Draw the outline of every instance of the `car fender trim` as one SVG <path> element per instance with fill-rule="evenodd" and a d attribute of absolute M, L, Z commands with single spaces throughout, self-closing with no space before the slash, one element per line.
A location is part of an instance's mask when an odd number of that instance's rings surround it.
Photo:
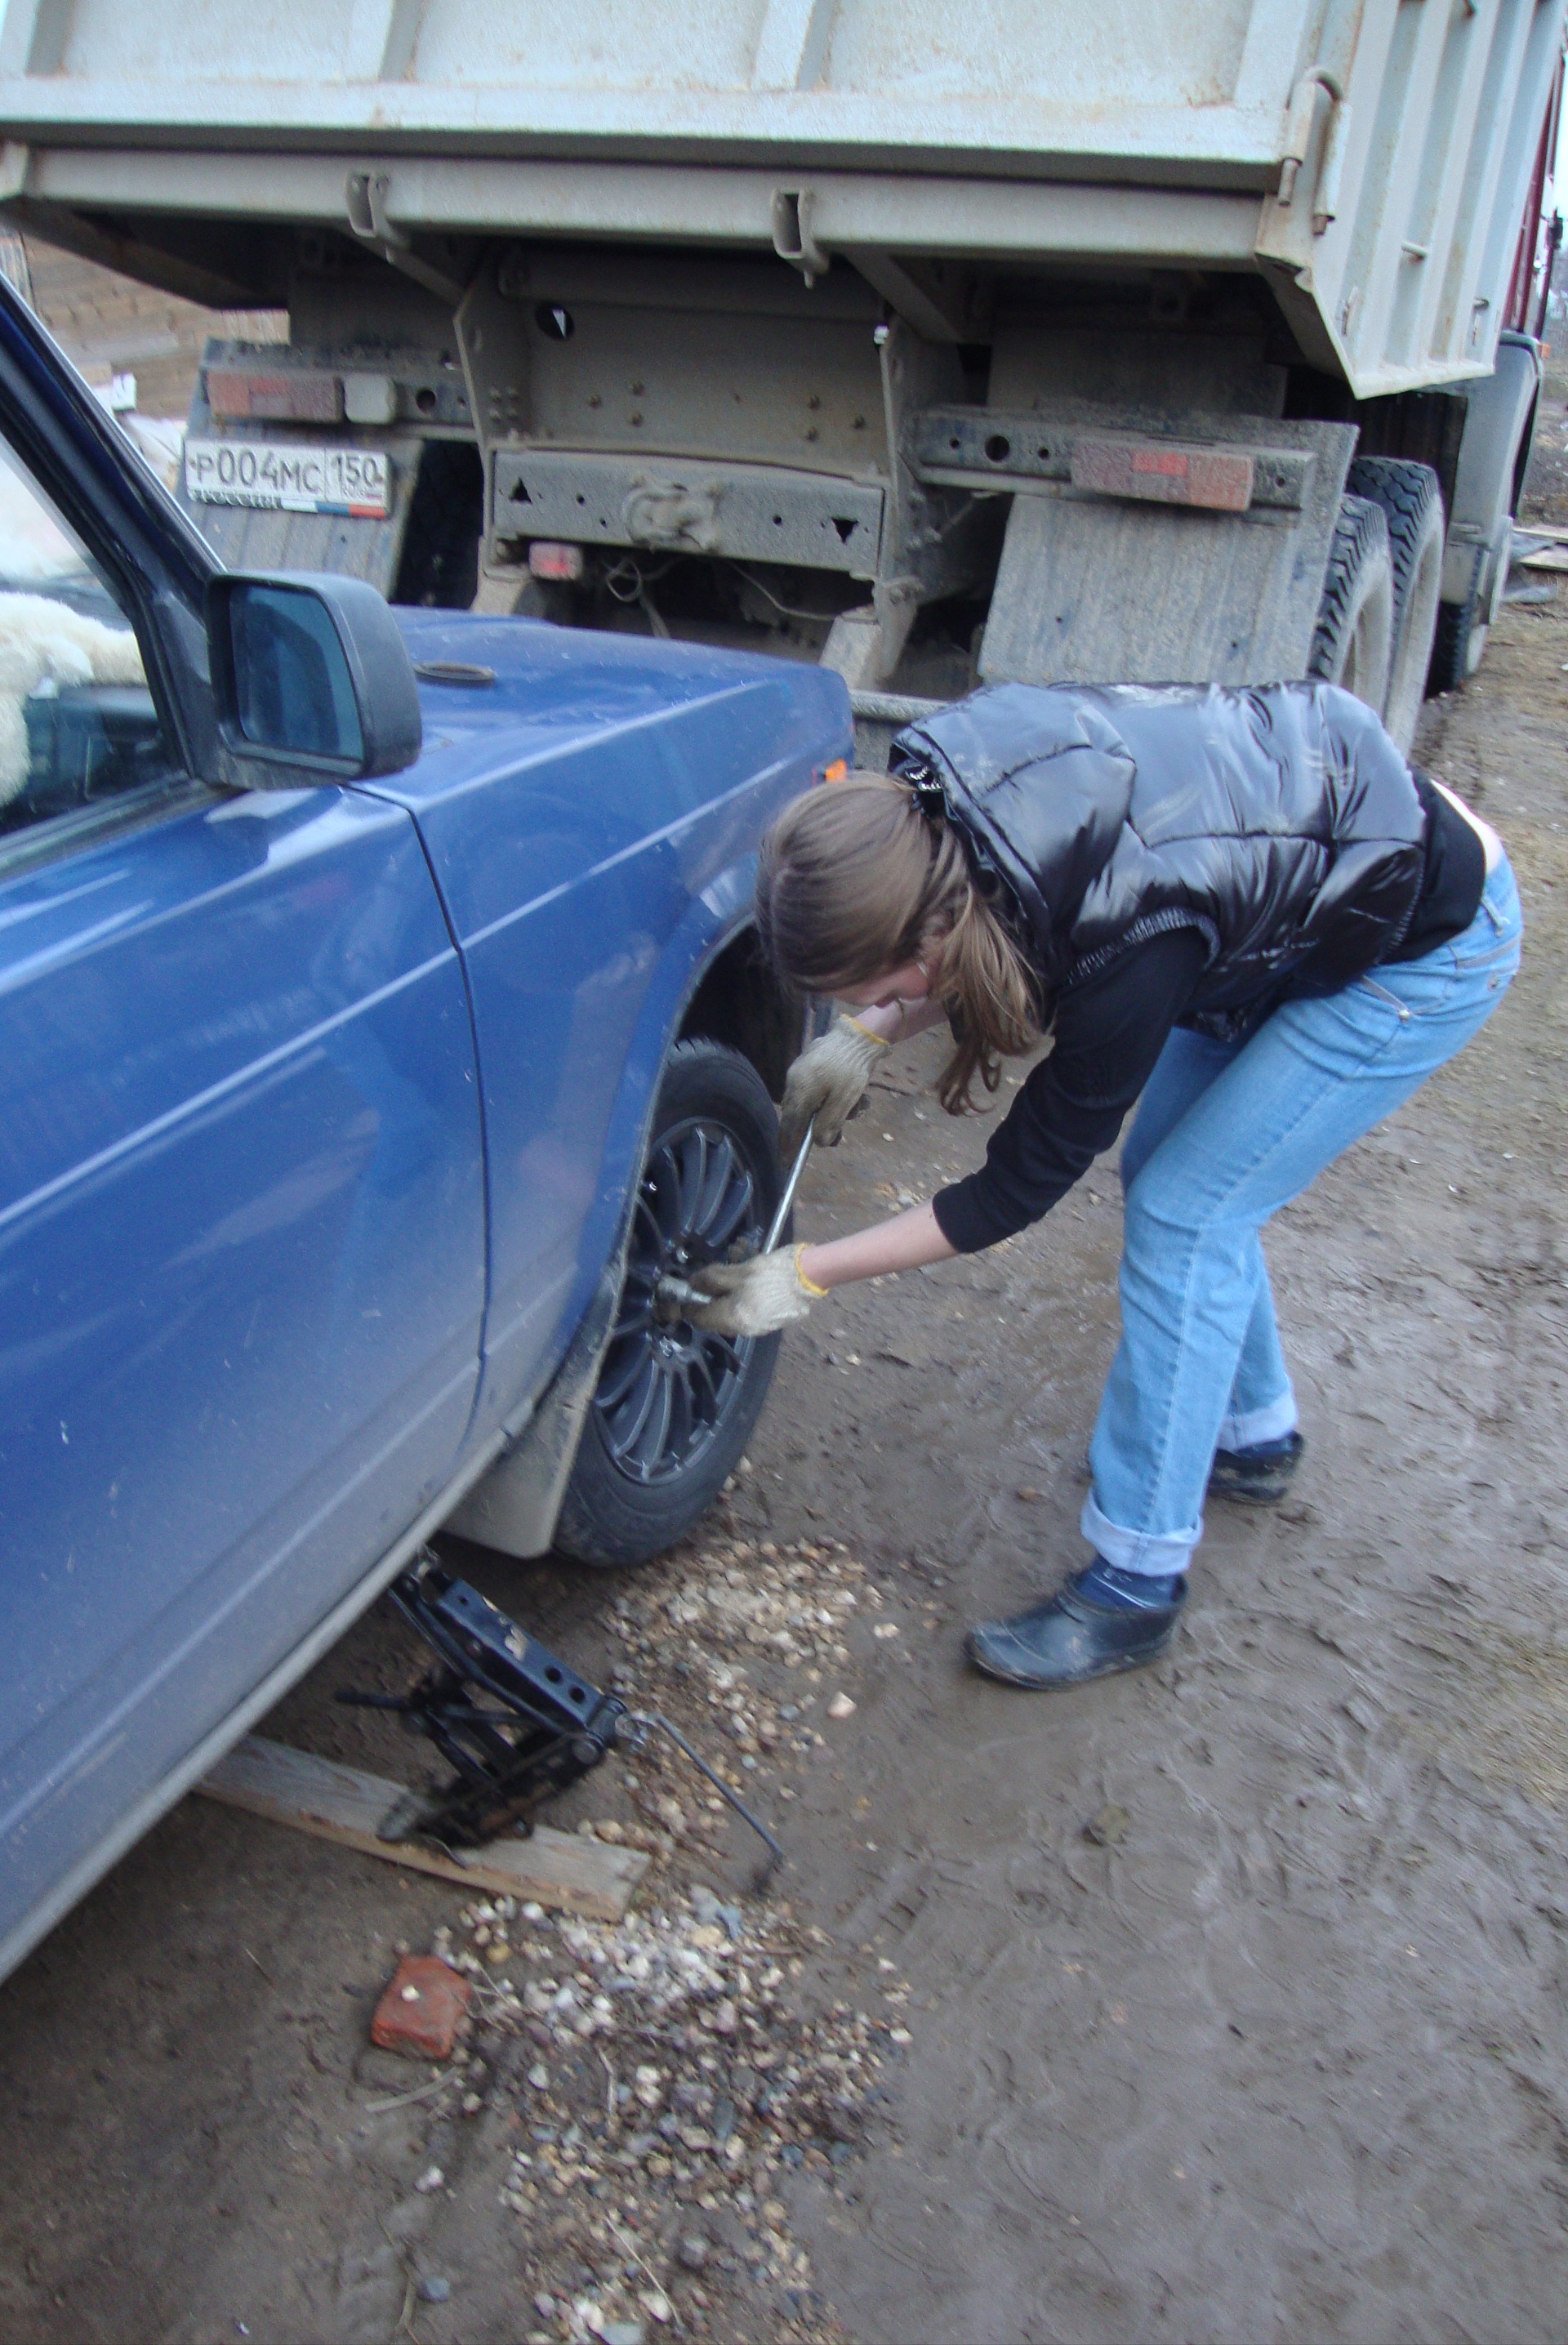
<path fill-rule="evenodd" d="M 514 1437 L 487 1473 L 473 1483 L 445 1525 L 459 1536 L 526 1561 L 549 1553 L 615 1320 L 631 1242 L 635 1182 L 627 1191 L 614 1241 L 561 1364 L 531 1412 L 521 1438 Z M 659 1072 L 644 1101 L 633 1162 L 641 1164 L 647 1152 L 663 1072 L 704 976 L 751 922 L 753 855 L 732 866 L 701 898 L 702 907 L 714 922 L 686 969 L 681 992 L 667 1022 Z"/>

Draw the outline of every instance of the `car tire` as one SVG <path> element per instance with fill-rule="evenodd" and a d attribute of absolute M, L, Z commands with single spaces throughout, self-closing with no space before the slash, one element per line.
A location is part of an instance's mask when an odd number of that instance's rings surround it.
<path fill-rule="evenodd" d="M 1347 491 L 1378 505 L 1386 522 L 1393 583 L 1394 611 L 1388 687 L 1382 713 L 1385 727 L 1401 750 L 1409 749 L 1426 690 L 1437 624 L 1445 543 L 1445 523 L 1438 473 L 1428 464 L 1388 457 L 1358 458 L 1350 468 Z"/>
<path fill-rule="evenodd" d="M 665 1271 L 687 1272 L 760 1244 L 781 1195 L 775 1109 L 758 1073 L 739 1052 L 710 1041 L 677 1043 L 665 1064 L 637 1196 L 623 1293 L 557 1525 L 556 1550 L 590 1567 L 624 1568 L 650 1561 L 693 1528 L 738 1463 L 764 1402 L 775 1366 L 780 1337 L 739 1341 L 700 1334 L 684 1322 L 663 1327 L 653 1316 L 653 1287 Z"/>
<path fill-rule="evenodd" d="M 1381 507 L 1370 499 L 1348 494 L 1341 500 L 1308 664 L 1309 676 L 1342 686 L 1381 714 L 1387 694 L 1394 615 L 1393 577 L 1386 522 Z"/>

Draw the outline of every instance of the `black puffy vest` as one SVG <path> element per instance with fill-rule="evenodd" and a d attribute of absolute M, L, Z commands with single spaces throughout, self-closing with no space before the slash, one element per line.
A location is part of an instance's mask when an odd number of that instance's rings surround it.
<path fill-rule="evenodd" d="M 1209 944 L 1209 961 L 1184 1022 L 1227 1037 L 1247 1030 L 1288 993 L 1335 991 L 1399 948 L 1424 878 L 1426 817 L 1408 765 L 1369 707 L 1337 687 L 1303 682 L 1259 688 L 996 685 L 902 731 L 895 742 L 889 768 L 918 785 L 962 834 L 983 882 L 994 874 L 1015 900 L 1029 951 L 1052 995 L 1086 980 L 1128 947 L 1165 929 L 1194 928 Z"/>

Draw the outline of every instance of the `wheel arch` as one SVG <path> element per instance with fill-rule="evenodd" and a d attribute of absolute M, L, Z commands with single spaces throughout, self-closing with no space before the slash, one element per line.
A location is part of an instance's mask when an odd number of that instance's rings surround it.
<path fill-rule="evenodd" d="M 793 998 L 767 967 L 748 907 L 754 866 L 745 862 L 726 873 L 722 892 L 693 902 L 686 929 L 687 951 L 699 923 L 710 931 L 687 962 L 673 1004 L 654 987 L 644 1015 L 663 1030 L 662 1048 L 631 1051 L 618 1122 L 606 1151 L 607 1184 L 621 1192 L 613 1232 L 563 1359 L 531 1406 L 526 1402 L 510 1412 L 511 1444 L 442 1526 L 446 1530 L 522 1560 L 549 1552 L 613 1322 L 624 1273 L 632 1198 L 623 1170 L 642 1161 L 662 1078 L 673 1047 L 683 1041 L 709 1040 L 735 1048 L 754 1068 L 774 1100 L 781 1096 L 788 1064 L 817 1021 L 819 1005 Z M 683 957 L 680 939 L 673 941 L 665 962 L 672 974 Z"/>
<path fill-rule="evenodd" d="M 744 920 L 729 934 L 699 972 L 673 1040 L 709 1040 L 735 1049 L 754 1067 L 775 1102 L 781 1099 L 789 1065 L 801 1048 L 813 1024 L 813 1005 L 786 987 L 768 962 L 754 920 Z"/>

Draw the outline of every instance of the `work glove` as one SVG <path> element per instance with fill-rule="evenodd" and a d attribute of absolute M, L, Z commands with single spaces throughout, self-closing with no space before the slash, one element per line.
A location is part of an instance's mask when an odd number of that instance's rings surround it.
<path fill-rule="evenodd" d="M 760 1254 L 739 1264 L 713 1264 L 693 1272 L 691 1284 L 714 1299 L 685 1309 L 683 1315 L 697 1329 L 739 1338 L 754 1338 L 773 1334 L 792 1322 L 806 1318 L 811 1302 L 828 1292 L 804 1278 L 800 1269 L 801 1245 Z"/>
<path fill-rule="evenodd" d="M 892 1045 L 848 1015 L 839 1014 L 829 1030 L 796 1058 L 788 1071 L 780 1117 L 779 1138 L 781 1159 L 792 1163 L 810 1126 L 817 1145 L 837 1144 L 845 1121 L 863 1100 L 876 1060 Z"/>

